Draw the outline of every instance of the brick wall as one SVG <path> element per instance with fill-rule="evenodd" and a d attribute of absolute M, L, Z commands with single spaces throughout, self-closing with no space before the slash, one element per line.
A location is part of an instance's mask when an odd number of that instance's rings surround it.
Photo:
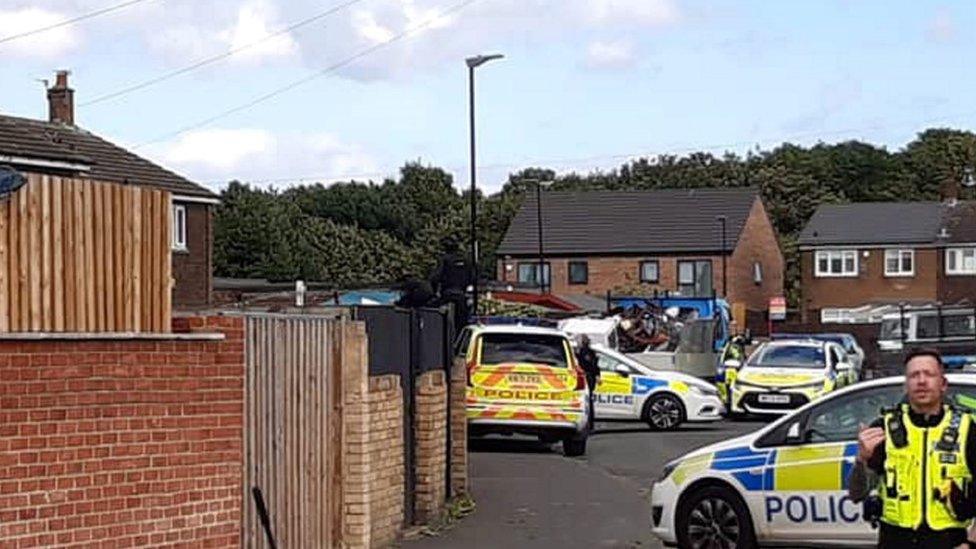
<path fill-rule="evenodd" d="M 451 401 L 450 407 L 451 451 L 451 487 L 453 496 L 467 493 L 468 489 L 467 421 L 466 405 L 467 372 L 463 361 L 455 364 L 452 370 L 450 395 Z"/>
<path fill-rule="evenodd" d="M 226 340 L 171 340 L 0 341 L 0 483 L 0 546 L 157 546 L 172 545 L 220 547 L 239 546 L 242 484 L 243 334 L 240 319 L 214 317 L 196 320 L 198 330 L 224 332 Z"/>
<path fill-rule="evenodd" d="M 370 489 L 370 538 L 372 547 L 383 547 L 393 542 L 403 526 L 404 512 L 404 475 L 403 398 L 399 376 L 388 375 L 371 377 L 369 383 L 369 432 L 367 444 L 370 455 L 369 485 Z"/>
<path fill-rule="evenodd" d="M 730 302 L 743 304 L 748 311 L 767 311 L 770 297 L 783 296 L 784 274 L 785 265 L 776 234 L 761 200 L 757 199 L 754 203 L 741 234 L 738 245 L 727 263 L 728 275 L 728 297 Z M 761 282 L 756 284 L 754 274 L 754 266 L 757 262 L 761 267 Z M 721 275 L 721 262 L 717 266 Z M 715 287 L 721 290 L 721 284 Z"/>
<path fill-rule="evenodd" d="M 446 445 L 447 427 L 447 387 L 445 371 L 431 371 L 420 376 L 416 383 L 416 418 L 414 423 L 416 488 L 415 519 L 418 523 L 424 523 L 436 517 L 442 509 L 445 501 L 447 474 L 446 466 L 448 449 Z"/>
<path fill-rule="evenodd" d="M 185 203 L 187 216 L 187 250 L 172 252 L 172 269 L 175 283 L 173 289 L 173 308 L 178 309 L 187 309 L 208 305 L 212 300 L 212 206 L 203 204 Z"/>

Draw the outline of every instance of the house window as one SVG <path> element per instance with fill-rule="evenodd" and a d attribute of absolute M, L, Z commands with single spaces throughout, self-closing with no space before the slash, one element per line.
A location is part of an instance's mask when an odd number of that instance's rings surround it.
<path fill-rule="evenodd" d="M 543 264 L 542 275 L 542 279 L 540 279 L 540 274 L 539 263 L 520 263 L 518 266 L 518 282 L 524 284 L 540 286 L 544 285 L 548 286 L 550 282 L 550 265 L 547 263 Z"/>
<path fill-rule="evenodd" d="M 762 284 L 763 278 L 762 264 L 759 262 L 755 262 L 753 265 L 753 280 L 756 285 Z"/>
<path fill-rule="evenodd" d="M 815 275 L 818 277 L 856 277 L 858 274 L 858 262 L 856 250 L 825 250 L 823 251 L 817 251 L 815 255 Z"/>
<path fill-rule="evenodd" d="M 660 278 L 659 265 L 659 261 L 642 261 L 640 264 L 640 281 L 643 283 L 658 283 Z"/>
<path fill-rule="evenodd" d="M 908 249 L 890 249 L 885 251 L 885 276 L 891 277 L 906 276 L 914 276 L 914 250 Z"/>
<path fill-rule="evenodd" d="M 186 211 L 185 205 L 176 204 L 172 206 L 172 250 L 187 251 L 187 234 Z"/>
<path fill-rule="evenodd" d="M 709 296 L 713 293 L 712 276 L 712 265 L 710 260 L 699 260 L 695 261 L 678 261 L 678 289 L 682 296 L 702 297 Z"/>
<path fill-rule="evenodd" d="M 571 261 L 568 266 L 568 282 L 573 285 L 586 284 L 588 283 L 588 263 L 584 261 Z"/>
<path fill-rule="evenodd" d="M 946 250 L 946 273 L 949 275 L 976 275 L 976 248 L 951 248 Z"/>

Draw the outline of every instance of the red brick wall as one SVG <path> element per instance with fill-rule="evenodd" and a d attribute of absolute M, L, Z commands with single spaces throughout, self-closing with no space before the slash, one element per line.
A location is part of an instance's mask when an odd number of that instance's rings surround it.
<path fill-rule="evenodd" d="M 756 199 L 739 239 L 739 243 L 728 262 L 728 291 L 729 301 L 733 303 L 743 303 L 747 310 L 764 311 L 768 309 L 769 298 L 783 295 L 784 269 L 784 261 L 775 231 L 769 219 L 761 200 Z M 754 266 L 757 262 L 761 265 L 762 277 L 761 283 L 755 284 Z M 718 267 L 720 273 L 721 269 L 720 263 Z"/>
<path fill-rule="evenodd" d="M 77 341 L 0 341 L 0 488 L 0 546 L 109 546 L 114 547 L 179 545 L 197 547 L 239 546 L 242 496 L 243 342 L 242 319 L 213 317 L 177 321 L 185 328 L 226 333 L 225 341 L 125 340 Z"/>
<path fill-rule="evenodd" d="M 185 203 L 187 215 L 187 251 L 172 251 L 172 267 L 175 284 L 173 290 L 173 309 L 191 309 L 209 304 L 212 300 L 212 206 L 203 204 Z"/>

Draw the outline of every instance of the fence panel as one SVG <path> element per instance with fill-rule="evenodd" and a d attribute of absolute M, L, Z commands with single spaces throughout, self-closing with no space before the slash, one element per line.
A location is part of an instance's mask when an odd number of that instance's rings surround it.
<path fill-rule="evenodd" d="M 0 332 L 170 332 L 172 274 L 170 244 L 170 193 L 161 190 L 87 180 L 29 174 L 27 184 L 0 202 Z"/>
<path fill-rule="evenodd" d="M 269 511 L 272 528 L 278 547 L 330 547 L 336 527 L 333 505 L 334 464 L 329 457 L 333 451 L 335 423 L 330 415 L 333 405 L 331 365 L 336 343 L 332 330 L 335 320 L 319 317 L 262 314 L 248 316 L 246 322 L 246 364 L 247 372 L 245 428 L 245 467 L 243 543 L 245 547 L 268 547 L 251 491 L 254 486 L 260 488 Z"/>

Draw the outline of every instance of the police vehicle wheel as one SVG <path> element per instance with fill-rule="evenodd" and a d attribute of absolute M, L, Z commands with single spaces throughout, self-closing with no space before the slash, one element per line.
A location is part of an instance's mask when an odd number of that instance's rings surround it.
<path fill-rule="evenodd" d="M 756 545 L 754 531 L 748 511 L 736 494 L 727 488 L 719 486 L 709 486 L 699 491 L 687 499 L 678 509 L 677 528 L 677 540 L 680 547 L 691 549 L 708 549 L 712 548 L 733 549 L 754 549 Z"/>
<path fill-rule="evenodd" d="M 684 406 L 678 398 L 668 394 L 660 394 L 654 396 L 646 402 L 643 417 L 652 430 L 668 431 L 676 429 L 685 420 L 685 413 Z"/>
<path fill-rule="evenodd" d="M 564 455 L 568 457 L 577 457 L 585 455 L 586 451 L 587 440 L 587 436 L 581 436 L 579 437 L 565 438 L 562 443 L 563 447 Z"/>

